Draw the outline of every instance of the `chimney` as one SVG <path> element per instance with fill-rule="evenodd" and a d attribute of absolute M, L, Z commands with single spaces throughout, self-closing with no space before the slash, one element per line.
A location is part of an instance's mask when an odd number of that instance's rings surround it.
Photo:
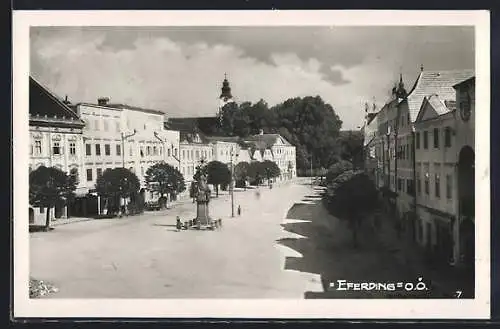
<path fill-rule="evenodd" d="M 102 106 L 106 106 L 108 104 L 109 100 L 109 98 L 107 97 L 101 97 L 99 98 L 98 99 L 98 105 Z"/>
<path fill-rule="evenodd" d="M 68 105 L 72 103 L 68 100 L 68 96 L 66 94 L 64 101 L 62 102 L 66 105 Z"/>

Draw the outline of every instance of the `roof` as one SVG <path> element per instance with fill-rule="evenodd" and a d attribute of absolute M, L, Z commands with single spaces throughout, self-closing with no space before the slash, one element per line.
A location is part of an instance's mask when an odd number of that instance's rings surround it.
<path fill-rule="evenodd" d="M 29 80 L 29 108 L 30 120 L 45 121 L 54 123 L 58 122 L 82 126 L 85 124 L 73 110 L 54 94 L 32 77 L 30 75 Z"/>
<path fill-rule="evenodd" d="M 416 119 L 416 122 L 422 121 L 431 120 L 435 118 L 451 112 L 456 110 L 455 101 L 444 101 L 436 94 L 434 94 L 424 98 L 420 109 Z"/>
<path fill-rule="evenodd" d="M 456 90 L 456 88 L 473 81 L 475 81 L 475 76 L 473 76 L 469 78 L 458 83 L 453 86 L 453 88 L 455 88 Z"/>
<path fill-rule="evenodd" d="M 450 70 L 448 71 L 422 71 L 419 75 L 414 86 L 406 99 L 408 103 L 410 118 L 413 123 L 416 119 L 425 96 L 437 94 L 442 101 L 456 100 L 456 93 L 453 86 L 460 82 L 473 76 L 474 76 L 474 70 Z"/>
<path fill-rule="evenodd" d="M 206 136 L 206 139 L 210 141 L 217 142 L 225 142 L 238 143 L 239 141 L 239 137 L 237 136 Z"/>
<path fill-rule="evenodd" d="M 137 111 L 154 114 L 162 115 L 166 114 L 164 112 L 157 110 L 141 108 L 142 107 L 132 106 L 127 104 L 115 103 L 107 103 L 109 104 L 105 104 L 104 107 L 116 108 Z"/>
<path fill-rule="evenodd" d="M 263 135 L 258 134 L 260 135 L 255 135 L 244 138 L 245 143 L 246 142 L 252 142 L 262 149 L 269 148 L 276 144 L 277 139 L 281 138 L 283 140 L 284 144 L 284 145 L 291 146 L 291 144 L 284 138 L 281 135 L 277 134 L 261 134 Z"/>

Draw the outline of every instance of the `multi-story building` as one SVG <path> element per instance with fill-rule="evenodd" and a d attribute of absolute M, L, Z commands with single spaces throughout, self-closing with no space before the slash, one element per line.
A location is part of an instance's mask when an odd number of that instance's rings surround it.
<path fill-rule="evenodd" d="M 247 145 L 251 145 L 250 149 L 252 154 L 251 159 L 255 161 L 263 161 L 267 160 L 275 162 L 280 169 L 281 174 L 279 180 L 291 179 L 296 177 L 296 147 L 292 145 L 284 138 L 278 134 L 264 134 L 261 130 L 260 134 L 247 137 L 241 140 Z"/>
<path fill-rule="evenodd" d="M 29 109 L 30 157 L 29 170 L 34 170 L 40 166 L 55 167 L 79 178 L 79 183 L 75 192 L 79 194 L 84 193 L 85 187 L 85 182 L 82 178 L 83 168 L 83 146 L 82 131 L 84 127 L 84 123 L 68 106 L 65 101 L 61 100 L 38 82 L 30 76 L 29 83 Z M 41 224 L 45 222 L 46 211 L 51 211 L 50 217 L 54 219 L 68 216 L 68 206 L 62 204 L 48 210 L 38 207 L 29 207 L 29 224 Z"/>
<path fill-rule="evenodd" d="M 397 211 L 399 216 L 403 221 L 403 226 L 411 239 L 416 240 L 418 231 L 416 213 L 415 184 L 416 180 L 422 178 L 417 176 L 417 162 L 415 158 L 415 152 L 416 148 L 424 143 L 430 143 L 430 135 L 434 136 L 434 132 L 416 132 L 415 127 L 415 122 L 424 100 L 432 95 L 437 95 L 445 107 L 453 109 L 455 101 L 455 92 L 453 85 L 473 75 L 473 70 L 426 71 L 421 66 L 421 71 L 408 95 L 398 103 L 397 152 L 397 156 L 396 160 L 397 168 L 398 195 L 397 202 Z"/>
<path fill-rule="evenodd" d="M 84 164 L 85 172 L 84 178 L 86 187 L 90 193 L 94 193 L 96 180 L 107 169 L 121 167 L 128 169 L 137 175 L 141 184 L 141 193 L 146 201 L 159 197 L 147 190 L 145 175 L 148 168 L 154 164 L 164 160 L 178 169 L 179 138 L 177 132 L 164 130 L 163 119 L 164 113 L 160 111 L 139 108 L 122 104 L 110 104 L 108 98 L 99 98 L 97 104 L 81 103 L 76 105 L 76 112 L 86 123 L 83 133 L 85 148 Z M 98 194 L 93 197 L 88 197 L 82 200 L 81 210 L 86 215 L 99 213 L 104 209 L 105 205 L 101 203 Z"/>
<path fill-rule="evenodd" d="M 379 175 L 377 172 L 378 168 L 378 164 L 376 154 L 376 144 L 378 128 L 378 124 L 377 109 L 374 103 L 371 110 L 367 102 L 365 105 L 365 117 L 364 124 L 362 130 L 364 139 L 363 140 L 364 169 L 370 178 L 375 182 L 376 186 L 379 186 L 379 182 L 377 180 Z"/>
<path fill-rule="evenodd" d="M 431 251 L 442 260 L 461 265 L 473 266 L 474 260 L 474 125 L 475 99 L 474 78 L 471 73 L 469 78 L 452 86 L 456 89 L 456 94 L 453 100 L 442 99 L 441 95 L 435 94 L 425 97 L 415 123 L 416 135 L 416 163 L 417 191 L 416 198 L 418 222 L 417 227 L 417 240 L 420 245 Z"/>

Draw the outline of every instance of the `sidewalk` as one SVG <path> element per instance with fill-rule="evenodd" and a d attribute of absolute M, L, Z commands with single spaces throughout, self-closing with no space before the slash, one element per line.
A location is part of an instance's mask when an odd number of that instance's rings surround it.
<path fill-rule="evenodd" d="M 392 221 L 386 218 L 381 220 L 379 228 L 372 226 L 374 233 L 373 235 L 377 242 L 394 255 L 397 260 L 402 266 L 406 267 L 416 274 L 416 279 L 421 276 L 425 282 L 432 282 L 432 288 L 436 294 L 442 297 L 457 298 L 456 291 L 462 291 L 462 298 L 473 298 L 474 286 L 474 281 L 471 286 L 466 282 L 457 269 L 451 267 L 433 268 L 426 262 L 422 253 L 418 248 L 416 243 L 407 238 L 402 231 L 399 238 Z"/>

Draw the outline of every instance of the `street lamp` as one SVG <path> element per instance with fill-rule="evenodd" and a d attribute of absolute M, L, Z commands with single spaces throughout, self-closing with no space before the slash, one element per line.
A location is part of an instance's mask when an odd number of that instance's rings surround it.
<path fill-rule="evenodd" d="M 233 152 L 233 148 L 231 148 L 230 157 L 231 177 L 230 185 L 231 205 L 231 217 L 234 217 L 234 172 L 233 159 L 233 155 L 236 159 L 238 156 L 238 154 L 236 154 Z"/>
<path fill-rule="evenodd" d="M 122 149 L 121 151 L 122 155 L 122 167 L 125 168 L 125 148 L 124 144 L 125 140 L 133 136 L 137 133 L 136 129 L 134 129 L 133 133 L 128 135 L 125 135 L 122 131 L 121 134 L 121 141 Z"/>

